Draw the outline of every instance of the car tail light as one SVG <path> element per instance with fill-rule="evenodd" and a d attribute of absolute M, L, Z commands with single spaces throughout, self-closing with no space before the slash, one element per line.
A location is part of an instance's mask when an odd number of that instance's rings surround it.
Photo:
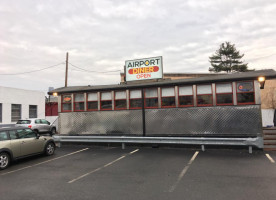
<path fill-rule="evenodd" d="M 28 128 L 32 128 L 32 125 L 28 125 Z"/>

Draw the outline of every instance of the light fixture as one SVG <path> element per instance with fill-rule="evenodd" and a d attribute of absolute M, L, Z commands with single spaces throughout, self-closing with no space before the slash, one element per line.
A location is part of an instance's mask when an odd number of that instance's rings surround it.
<path fill-rule="evenodd" d="M 265 77 L 261 76 L 259 78 L 258 76 L 258 81 L 260 84 L 260 89 L 264 89 L 265 79 Z"/>
<path fill-rule="evenodd" d="M 54 92 L 53 95 L 54 96 L 58 96 L 58 93 Z"/>

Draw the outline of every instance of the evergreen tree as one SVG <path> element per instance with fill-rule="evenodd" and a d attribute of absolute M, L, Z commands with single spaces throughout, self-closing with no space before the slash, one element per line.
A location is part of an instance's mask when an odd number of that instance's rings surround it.
<path fill-rule="evenodd" d="M 211 63 L 212 67 L 208 68 L 210 72 L 217 72 L 226 71 L 227 73 L 232 72 L 242 72 L 249 71 L 246 63 L 245 65 L 241 60 L 242 57 L 243 59 L 244 54 L 240 55 L 240 52 L 236 50 L 234 43 L 233 46 L 230 42 L 226 42 L 221 44 L 219 49 L 210 57 L 209 58 L 209 62 Z"/>

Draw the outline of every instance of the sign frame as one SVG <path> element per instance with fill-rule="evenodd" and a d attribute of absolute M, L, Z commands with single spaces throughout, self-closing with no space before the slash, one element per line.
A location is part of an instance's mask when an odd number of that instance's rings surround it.
<path fill-rule="evenodd" d="M 164 76 L 163 71 L 163 57 L 161 56 L 156 56 L 154 57 L 142 58 L 138 59 L 126 60 L 125 63 L 124 71 L 125 77 L 125 81 L 128 82 L 135 81 L 139 81 L 152 80 L 163 79 Z M 128 75 L 128 72 L 127 63 L 134 62 L 149 60 L 153 60 L 158 58 L 160 60 L 160 64 L 158 65 L 160 72 L 161 75 L 157 77 L 151 77 L 153 78 L 146 77 L 139 79 L 130 78 Z M 139 74 L 146 74 L 144 73 L 136 73 Z M 136 67 L 139 68 L 144 68 L 142 67 Z M 134 66 L 133 68 L 135 68 Z"/>

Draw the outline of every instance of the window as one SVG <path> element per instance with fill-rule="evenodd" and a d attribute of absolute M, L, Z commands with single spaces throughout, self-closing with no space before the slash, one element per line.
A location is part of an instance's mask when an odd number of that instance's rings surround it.
<path fill-rule="evenodd" d="M 141 109 L 142 107 L 142 91 L 140 90 L 130 90 L 129 103 L 130 109 Z"/>
<path fill-rule="evenodd" d="M 29 105 L 29 118 L 37 118 L 37 105 Z"/>
<path fill-rule="evenodd" d="M 1 132 L 0 133 L 0 141 L 9 140 L 7 133 L 8 132 L 3 131 Z"/>
<path fill-rule="evenodd" d="M 30 129 L 20 129 L 22 130 L 17 130 L 18 137 L 19 139 L 26 138 L 35 138 L 36 136 L 36 134 Z"/>
<path fill-rule="evenodd" d="M 31 120 L 18 120 L 16 124 L 30 124 L 31 122 Z"/>
<path fill-rule="evenodd" d="M 89 111 L 98 110 L 98 96 L 96 92 L 94 93 L 88 93 L 87 98 L 87 110 Z"/>
<path fill-rule="evenodd" d="M 2 103 L 0 103 L 0 123 L 2 123 Z"/>
<path fill-rule="evenodd" d="M 35 122 L 35 124 L 42 124 L 42 123 L 40 119 L 36 119 Z"/>
<path fill-rule="evenodd" d="M 115 110 L 117 110 L 126 109 L 127 107 L 126 95 L 126 91 L 116 91 L 115 94 Z"/>
<path fill-rule="evenodd" d="M 240 104 L 254 104 L 255 102 L 254 87 L 254 83 L 251 81 L 247 81 L 245 82 L 237 82 L 237 103 Z"/>
<path fill-rule="evenodd" d="M 84 111 L 84 94 L 74 94 L 74 111 Z"/>
<path fill-rule="evenodd" d="M 157 88 L 154 88 L 150 89 L 145 89 L 145 108 L 158 108 L 158 93 Z"/>
<path fill-rule="evenodd" d="M 68 112 L 72 111 L 72 105 L 71 107 L 72 99 L 72 98 L 70 94 L 66 94 L 68 95 L 62 95 L 62 112 Z"/>
<path fill-rule="evenodd" d="M 178 91 L 179 97 L 179 106 L 182 107 L 187 107 L 194 106 L 193 99 L 193 87 L 191 86 L 179 86 L 178 90 L 179 92 Z"/>
<path fill-rule="evenodd" d="M 112 110 L 112 99 L 111 92 L 102 92 L 101 95 L 101 107 L 100 105 L 101 110 Z"/>
<path fill-rule="evenodd" d="M 43 124 L 50 125 L 50 122 L 46 121 L 48 120 L 42 119 L 41 120 L 42 125 Z"/>
<path fill-rule="evenodd" d="M 11 121 L 13 122 L 17 122 L 20 118 L 21 120 L 21 104 L 12 104 L 11 109 Z"/>
<path fill-rule="evenodd" d="M 212 98 L 212 89 L 211 85 L 197 85 L 197 105 L 200 106 L 212 106 L 213 99 Z"/>
<path fill-rule="evenodd" d="M 220 83 L 216 84 L 216 99 L 217 105 L 233 105 L 233 95 L 232 84 L 230 83 Z"/>
<path fill-rule="evenodd" d="M 161 92 L 162 96 L 161 100 L 162 104 L 161 102 L 162 107 L 166 108 L 167 107 L 174 107 L 176 106 L 175 101 L 175 88 L 173 87 L 169 87 L 171 88 L 162 88 Z"/>
<path fill-rule="evenodd" d="M 10 138 L 11 140 L 18 139 L 17 133 L 14 131 L 9 131 Z"/>

